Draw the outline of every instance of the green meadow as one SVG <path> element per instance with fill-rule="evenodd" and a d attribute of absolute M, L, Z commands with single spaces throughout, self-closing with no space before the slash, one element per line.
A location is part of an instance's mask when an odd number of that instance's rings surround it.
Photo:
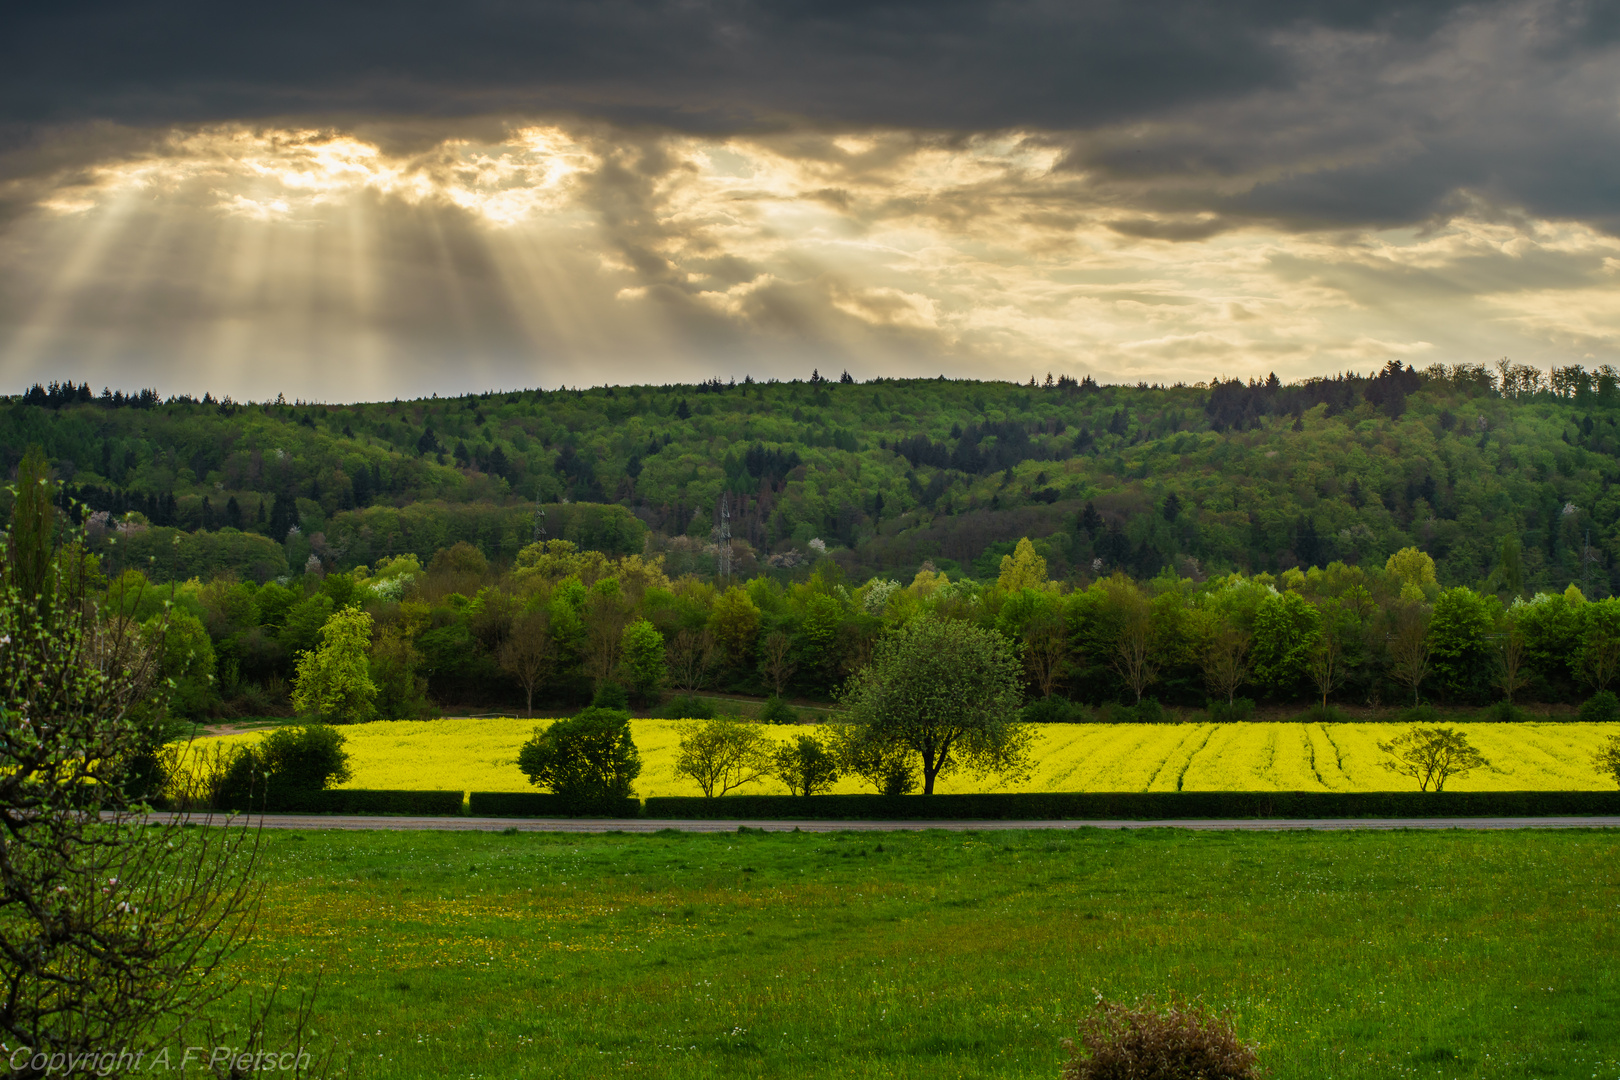
<path fill-rule="evenodd" d="M 264 832 L 262 858 L 267 889 L 258 935 L 236 963 L 251 989 L 279 969 L 292 996 L 322 975 L 313 1027 L 353 1075 L 369 1077 L 1055 1077 L 1064 1055 L 1060 1043 L 1098 996 L 1192 995 L 1229 1012 L 1276 1078 L 1620 1076 L 1620 878 L 1615 835 L 1598 831 L 1269 833 L 1077 830 L 1064 832 L 594 835 L 402 832 Z"/>

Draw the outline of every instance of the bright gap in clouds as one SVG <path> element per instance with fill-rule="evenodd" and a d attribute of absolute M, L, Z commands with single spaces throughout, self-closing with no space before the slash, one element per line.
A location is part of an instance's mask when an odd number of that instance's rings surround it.
<path fill-rule="evenodd" d="M 1504 354 L 1535 364 L 1615 362 L 1620 334 L 1620 242 L 1589 227 L 1512 215 L 1476 199 L 1450 220 L 1419 229 L 1292 232 L 1265 221 L 1222 222 L 1195 207 L 1167 213 L 1139 190 L 1063 168 L 1067 147 L 1046 136 L 1014 133 L 955 138 L 872 131 L 722 139 L 542 125 L 513 128 L 500 140 L 440 138 L 403 151 L 352 132 L 219 128 L 174 132 L 151 149 L 43 185 L 31 210 L 0 235 L 0 364 L 12 393 L 36 379 L 75 377 L 113 386 L 160 385 L 165 391 L 350 400 L 514 386 L 681 381 L 714 375 L 805 376 L 812 366 L 855 373 L 1026 379 L 1033 373 L 1090 373 L 1105 381 L 1188 381 L 1274 371 L 1285 379 L 1402 362 L 1488 361 Z"/>

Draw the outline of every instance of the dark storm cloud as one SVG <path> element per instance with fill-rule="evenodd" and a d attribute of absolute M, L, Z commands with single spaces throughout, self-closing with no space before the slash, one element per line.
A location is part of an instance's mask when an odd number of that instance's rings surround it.
<path fill-rule="evenodd" d="M 568 2 L 221 4 L 173 0 L 165 3 L 40 4 L 14 11 L 0 45 L 0 117 L 12 125 L 103 119 L 138 125 L 236 120 L 295 114 L 446 115 L 561 109 L 703 130 L 752 127 L 786 116 L 841 125 L 974 129 L 1020 126 L 1066 129 L 1119 121 L 1188 102 L 1284 85 L 1299 75 L 1293 58 L 1272 36 L 1314 26 L 1422 40 L 1458 5 L 1441 0 L 1374 3 L 1282 0 L 916 3 Z"/>
<path fill-rule="evenodd" d="M 500 125 L 491 117 L 552 116 L 647 130 L 721 134 L 881 128 L 944 133 L 1018 129 L 1046 134 L 1073 146 L 1064 167 L 1103 183 L 1122 207 L 1172 216 L 1164 222 L 1139 214 L 1118 227 L 1124 234 L 1180 242 L 1255 220 L 1295 229 L 1383 226 L 1443 217 L 1461 189 L 1544 214 L 1620 229 L 1613 193 L 1620 182 L 1620 123 L 1614 112 L 1618 5 L 1571 0 L 1465 4 L 1442 0 L 1235 0 L 831 3 L 664 0 L 512 4 L 508 2 L 228 5 L 159 0 L 143 3 L 39 4 L 14 12 L 0 41 L 0 177 L 52 176 L 90 158 L 97 144 L 138 142 L 141 131 L 179 125 L 299 118 L 363 133 L 385 147 L 422 145 Z M 11 207 L 29 198 L 22 188 L 0 198 Z"/>

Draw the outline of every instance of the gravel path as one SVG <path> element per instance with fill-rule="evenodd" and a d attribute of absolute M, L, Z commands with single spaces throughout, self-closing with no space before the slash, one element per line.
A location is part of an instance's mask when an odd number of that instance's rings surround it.
<path fill-rule="evenodd" d="M 276 814 L 250 819 L 266 828 L 408 831 L 499 831 L 508 830 L 571 833 L 650 833 L 666 830 L 686 832 L 734 832 L 740 827 L 777 832 L 870 832 L 939 830 L 954 831 L 980 831 L 1037 829 L 1131 829 L 1162 828 L 1251 831 L 1449 829 L 1487 830 L 1533 829 L 1620 828 L 1620 817 L 1444 818 L 1370 819 L 1268 819 L 1113 821 L 1042 820 L 1034 821 L 867 821 L 566 819 L 311 815 Z M 213 823 L 226 823 L 232 819 L 218 816 Z"/>

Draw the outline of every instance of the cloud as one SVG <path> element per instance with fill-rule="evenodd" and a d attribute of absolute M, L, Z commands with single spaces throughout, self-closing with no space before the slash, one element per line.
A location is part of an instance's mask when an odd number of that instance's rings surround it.
<path fill-rule="evenodd" d="M 1472 4 L 1315 2 L 742 4 L 737 2 L 478 3 L 206 10 L 193 2 L 26 10 L 0 44 L 0 365 L 13 380 L 57 377 L 67 364 L 112 382 L 335 398 L 499 385 L 851 371 L 1027 376 L 1031 368 L 1164 380 L 1271 371 L 1290 378 L 1394 356 L 1474 361 L 1507 353 L 1538 362 L 1613 360 L 1620 345 L 1620 247 L 1617 16 L 1578 0 Z"/>

